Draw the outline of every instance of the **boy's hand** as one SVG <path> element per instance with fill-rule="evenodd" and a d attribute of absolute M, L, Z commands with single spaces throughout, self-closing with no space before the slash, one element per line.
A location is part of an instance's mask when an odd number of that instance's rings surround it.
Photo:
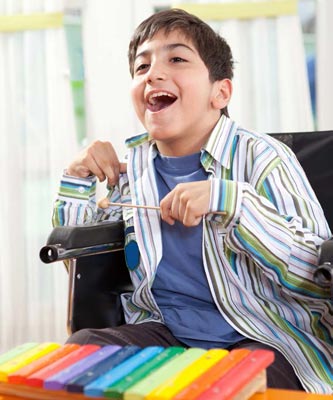
<path fill-rule="evenodd" d="M 127 169 L 127 164 L 119 162 L 116 152 L 110 142 L 95 141 L 80 153 L 75 160 L 71 163 L 67 169 L 67 174 L 73 176 L 85 178 L 91 175 L 95 175 L 101 182 L 107 179 L 109 185 L 114 186 L 118 181 L 119 177 L 119 173 L 124 173 Z"/>
<path fill-rule="evenodd" d="M 169 193 L 160 201 L 161 218 L 172 226 L 176 220 L 178 220 L 188 227 L 198 225 L 202 219 L 203 216 L 208 213 L 209 209 L 211 185 L 211 181 L 199 181 L 193 182 L 179 184 Z"/>

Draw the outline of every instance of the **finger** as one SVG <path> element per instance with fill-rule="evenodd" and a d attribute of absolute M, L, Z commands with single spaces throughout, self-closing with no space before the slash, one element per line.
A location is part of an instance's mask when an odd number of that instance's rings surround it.
<path fill-rule="evenodd" d="M 185 200 L 184 195 L 181 184 L 179 184 L 170 192 L 170 196 L 172 194 L 171 213 L 172 217 L 177 220 L 182 221 L 182 217 L 185 210 L 186 204 L 184 206 L 184 202 Z"/>
<path fill-rule="evenodd" d="M 173 197 L 173 193 L 171 192 L 163 198 L 160 203 L 160 209 L 161 219 L 168 223 L 168 224 L 172 225 L 175 223 L 175 219 L 172 217 L 171 212 L 171 206 Z"/>
<path fill-rule="evenodd" d="M 72 163 L 67 169 L 67 173 L 72 176 L 75 176 L 85 178 L 91 175 L 93 175 L 97 176 L 99 180 L 103 181 L 105 178 L 105 176 L 94 160 L 90 155 L 86 155 L 83 159 L 77 160 Z"/>
<path fill-rule="evenodd" d="M 96 142 L 94 146 L 91 149 L 91 154 L 99 168 L 108 180 L 108 184 L 112 186 L 118 182 L 119 176 L 119 167 L 120 169 L 119 161 L 117 155 L 112 146 L 110 142 Z"/>
<path fill-rule="evenodd" d="M 168 214 L 163 216 L 162 219 L 167 223 L 170 225 L 174 225 L 176 220 L 172 217 L 172 216 L 170 212 Z"/>
<path fill-rule="evenodd" d="M 101 142 L 97 141 L 89 146 L 82 154 L 81 159 L 79 162 L 81 165 L 89 170 L 91 174 L 95 175 L 101 182 L 105 180 L 106 176 L 103 170 L 103 158 L 101 154 Z"/>
<path fill-rule="evenodd" d="M 179 213 L 179 203 L 174 197 L 170 210 L 170 215 L 173 219 L 178 220 L 180 220 Z"/>
<path fill-rule="evenodd" d="M 122 173 L 126 173 L 127 171 L 127 163 L 120 163 L 119 165 L 120 167 L 119 172 Z"/>
<path fill-rule="evenodd" d="M 104 168 L 104 172 L 107 178 L 108 184 L 112 186 L 116 185 L 119 179 L 119 165 L 115 165 L 111 166 L 109 165 Z"/>
<path fill-rule="evenodd" d="M 174 226 L 175 220 L 171 214 L 171 212 L 170 207 L 169 209 L 161 211 L 161 219 L 163 220 L 167 223 Z"/>
<path fill-rule="evenodd" d="M 189 200 L 188 197 L 184 191 L 180 196 L 178 204 L 178 218 L 176 218 L 184 224 L 184 221 L 189 204 Z"/>
<path fill-rule="evenodd" d="M 70 164 L 66 169 L 66 174 L 70 176 L 80 177 L 83 178 L 87 178 L 91 173 L 89 169 L 81 165 L 76 165 Z"/>
<path fill-rule="evenodd" d="M 108 184 L 111 186 L 113 186 L 118 182 L 120 173 L 126 173 L 127 171 L 127 163 L 119 163 L 118 165 L 114 165 L 111 169 L 111 167 L 106 169 L 108 170 L 104 172 L 108 178 Z"/>
<path fill-rule="evenodd" d="M 95 175 L 99 180 L 101 182 L 103 182 L 105 180 L 106 176 L 102 169 L 99 165 L 97 161 L 93 156 L 89 155 L 86 159 L 84 163 L 85 166 L 89 169 L 90 173 L 91 174 Z"/>
<path fill-rule="evenodd" d="M 182 223 L 183 221 L 184 226 L 191 227 L 193 227 L 199 225 L 202 219 L 202 217 L 201 215 L 197 216 L 192 210 L 188 209 L 185 212 L 184 217 Z"/>

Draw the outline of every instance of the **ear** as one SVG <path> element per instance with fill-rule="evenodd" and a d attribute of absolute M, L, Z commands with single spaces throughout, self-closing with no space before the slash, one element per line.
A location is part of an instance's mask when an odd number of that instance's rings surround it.
<path fill-rule="evenodd" d="M 212 104 L 213 108 L 218 109 L 222 109 L 227 106 L 231 98 L 232 92 L 232 83 L 230 79 L 222 79 L 224 80 L 215 81 L 214 84 L 212 100 Z"/>

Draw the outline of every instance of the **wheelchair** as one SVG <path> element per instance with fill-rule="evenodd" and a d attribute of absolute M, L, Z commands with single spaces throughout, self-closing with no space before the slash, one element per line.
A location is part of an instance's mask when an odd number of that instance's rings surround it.
<path fill-rule="evenodd" d="M 124 225 L 122 221 L 115 222 L 104 222 L 74 226 L 55 227 L 40 252 L 40 259 L 45 263 L 65 261 L 69 271 L 68 304 L 67 329 L 69 334 L 84 328 L 101 328 L 117 326 L 125 322 L 119 294 L 133 290 L 126 264 L 123 250 L 124 236 Z M 333 232 L 333 166 L 332 162 L 333 152 L 333 131 L 321 131 L 317 132 L 301 132 L 270 134 L 291 148 L 296 155 L 306 174 L 314 190 L 323 209 L 331 230 Z M 315 275 L 318 284 L 330 287 L 332 300 L 333 296 L 333 238 L 324 242 L 321 247 L 321 255 Z"/>

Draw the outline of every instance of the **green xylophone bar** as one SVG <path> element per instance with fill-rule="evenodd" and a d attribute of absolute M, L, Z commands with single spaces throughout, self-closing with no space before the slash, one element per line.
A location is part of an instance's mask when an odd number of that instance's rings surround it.
<path fill-rule="evenodd" d="M 110 386 L 104 391 L 104 396 L 115 399 L 122 399 L 125 391 L 129 389 L 134 385 L 139 382 L 150 374 L 155 371 L 175 357 L 183 353 L 186 349 L 182 347 L 169 347 L 152 359 L 148 361 L 143 365 L 136 369 L 121 380 Z"/>
<path fill-rule="evenodd" d="M 124 400 L 143 400 L 146 396 L 160 385 L 167 379 L 171 377 L 192 363 L 207 351 L 202 349 L 196 348 L 190 348 L 160 368 L 138 383 L 133 386 L 128 390 L 124 394 Z"/>
<path fill-rule="evenodd" d="M 5 353 L 0 356 L 0 365 L 8 361 L 9 360 L 14 358 L 26 352 L 32 348 L 37 346 L 38 344 L 39 343 L 31 342 L 30 343 L 26 343 L 18 346 Z"/>

